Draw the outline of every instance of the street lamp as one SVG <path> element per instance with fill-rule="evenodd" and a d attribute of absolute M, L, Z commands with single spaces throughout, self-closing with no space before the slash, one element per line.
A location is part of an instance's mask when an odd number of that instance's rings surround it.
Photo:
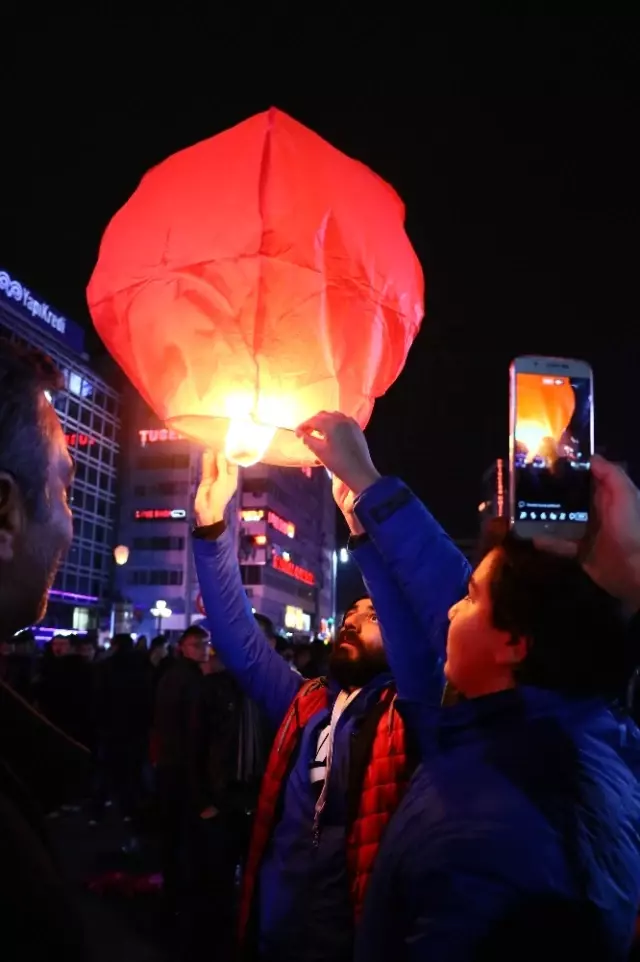
<path fill-rule="evenodd" d="M 153 608 L 150 609 L 150 613 L 157 619 L 157 627 L 156 625 L 157 634 L 161 634 L 162 619 L 171 617 L 172 611 L 167 605 L 166 601 L 162 600 L 158 600 Z"/>

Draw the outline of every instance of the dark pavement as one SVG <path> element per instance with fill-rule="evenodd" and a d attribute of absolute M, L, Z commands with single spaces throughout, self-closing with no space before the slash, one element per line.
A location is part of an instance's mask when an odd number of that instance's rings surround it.
<path fill-rule="evenodd" d="M 112 808 L 98 826 L 90 826 L 86 815 L 79 813 L 64 813 L 49 822 L 50 832 L 63 867 L 76 893 L 78 907 L 85 921 L 91 962 L 167 962 L 172 957 L 167 949 L 171 936 L 160 896 L 156 893 L 130 896 L 114 893 L 99 895 L 88 890 L 88 883 L 110 872 L 124 872 L 133 876 L 147 876 L 158 869 L 153 849 L 132 852 L 122 851 L 130 846 L 132 835 L 131 826 L 117 818 Z"/>

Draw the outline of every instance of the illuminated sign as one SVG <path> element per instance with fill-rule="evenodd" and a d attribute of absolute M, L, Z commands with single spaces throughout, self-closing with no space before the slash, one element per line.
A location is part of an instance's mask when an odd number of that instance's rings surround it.
<path fill-rule="evenodd" d="M 268 524 L 281 533 L 291 538 L 295 538 L 295 525 L 283 519 L 273 511 L 266 511 L 266 517 Z M 240 511 L 240 516 L 242 521 L 248 523 L 263 521 L 265 518 L 265 511 L 258 509 L 249 509 Z"/>
<path fill-rule="evenodd" d="M 258 522 L 264 519 L 264 511 L 260 510 L 242 510 L 241 513 L 241 520 L 248 523 L 254 522 Z"/>
<path fill-rule="evenodd" d="M 280 571 L 299 581 L 311 586 L 315 585 L 315 577 L 313 573 L 299 566 L 278 554 L 274 554 L 272 558 L 272 564 L 275 569 Z"/>
<path fill-rule="evenodd" d="M 285 606 L 285 612 L 284 623 L 286 628 L 299 631 L 310 631 L 310 615 L 305 613 L 302 609 L 292 606 Z"/>
<path fill-rule="evenodd" d="M 79 447 L 91 446 L 96 443 L 95 439 L 85 434 L 65 433 L 65 439 L 68 446 L 70 447 L 81 446 Z"/>
<path fill-rule="evenodd" d="M 138 430 L 141 447 L 145 447 L 149 443 L 165 442 L 169 441 L 182 440 L 182 436 L 177 432 L 170 429 L 163 428 L 159 429 Z"/>
<path fill-rule="evenodd" d="M 69 321 L 64 317 L 55 313 L 46 302 L 37 299 L 28 288 L 4 270 L 0 270 L 0 291 L 7 300 L 15 302 L 36 321 L 71 344 L 76 351 L 82 352 L 84 345 L 84 333 L 79 326 Z"/>
<path fill-rule="evenodd" d="M 284 520 L 273 512 L 269 510 L 267 518 L 269 524 L 275 529 L 281 533 L 291 538 L 295 537 L 295 525 L 292 523 Z"/>
<path fill-rule="evenodd" d="M 186 511 L 183 509 L 139 509 L 134 512 L 134 520 L 182 520 L 186 519 Z"/>

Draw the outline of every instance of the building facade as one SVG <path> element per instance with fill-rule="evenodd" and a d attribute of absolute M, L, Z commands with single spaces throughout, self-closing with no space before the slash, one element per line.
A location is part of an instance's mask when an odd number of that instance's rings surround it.
<path fill-rule="evenodd" d="M 38 640 L 46 640 L 58 629 L 84 631 L 99 628 L 100 617 L 111 607 L 112 550 L 116 509 L 116 484 L 119 451 L 120 397 L 90 366 L 88 357 L 84 352 L 84 332 L 79 326 L 58 314 L 13 276 L 0 269 L 0 335 L 40 349 L 49 355 L 63 372 L 65 387 L 52 400 L 76 464 L 76 474 L 71 493 L 71 500 L 74 519 L 74 543 L 59 571 L 51 593 L 45 623 L 37 629 Z"/>
<path fill-rule="evenodd" d="M 119 596 L 126 602 L 120 627 L 150 636 L 163 631 L 173 636 L 204 616 L 200 592 L 194 570 L 190 542 L 195 494 L 200 478 L 202 449 L 162 426 L 134 390 L 125 399 L 124 435 L 127 439 L 117 543 L 128 549 L 128 561 L 117 570 L 116 583 Z M 245 588 L 253 608 L 272 619 L 278 629 L 304 634 L 331 632 L 335 606 L 335 511 L 329 478 L 325 470 L 278 469 L 261 464 L 241 471 L 240 488 L 230 520 Z M 132 625 L 126 620 L 133 614 Z"/>

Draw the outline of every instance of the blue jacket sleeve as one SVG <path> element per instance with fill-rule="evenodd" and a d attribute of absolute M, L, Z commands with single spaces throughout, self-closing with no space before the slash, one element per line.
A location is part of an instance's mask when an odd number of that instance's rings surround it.
<path fill-rule="evenodd" d="M 361 571 L 367 592 L 373 601 L 380 624 L 386 653 L 396 681 L 399 700 L 405 703 L 403 713 L 408 724 L 415 726 L 422 722 L 422 712 L 411 707 L 414 702 L 440 704 L 443 686 L 442 659 L 423 651 L 427 646 L 422 627 L 376 547 L 371 540 L 356 542 L 351 549 L 351 554 Z M 431 669 L 426 667 L 430 661 Z"/>
<path fill-rule="evenodd" d="M 384 567 L 387 586 L 394 585 L 393 589 L 384 587 L 379 576 L 373 579 L 369 556 L 356 555 L 366 581 L 370 584 L 377 611 L 382 604 L 381 620 L 390 664 L 403 698 L 418 703 L 431 702 L 437 686 L 441 692 L 441 670 L 444 662 L 449 608 L 465 595 L 470 572 L 469 563 L 423 505 L 402 482 L 394 478 L 382 478 L 361 495 L 356 504 L 356 514 L 372 542 L 366 549 L 375 547 Z M 378 590 L 373 594 L 374 583 Z"/>
<path fill-rule="evenodd" d="M 214 644 L 224 664 L 247 694 L 261 707 L 275 728 L 281 723 L 303 681 L 269 645 L 253 616 L 241 579 L 238 565 L 229 532 L 225 530 L 215 541 L 193 539 L 193 545 L 196 569 L 203 601 Z"/>

